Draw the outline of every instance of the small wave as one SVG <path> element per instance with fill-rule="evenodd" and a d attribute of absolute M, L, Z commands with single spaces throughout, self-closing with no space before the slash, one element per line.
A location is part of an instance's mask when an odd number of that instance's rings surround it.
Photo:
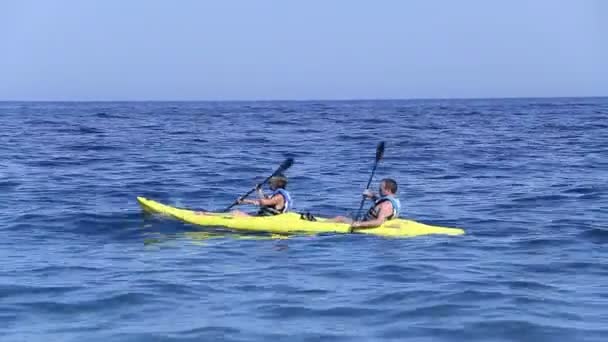
<path fill-rule="evenodd" d="M 181 331 L 176 334 L 181 335 L 187 335 L 182 337 L 193 335 L 207 335 L 211 334 L 216 335 L 223 340 L 224 335 L 229 334 L 236 334 L 240 332 L 240 330 L 232 327 L 216 326 L 206 326 L 208 327 L 190 329 L 190 330 Z"/>
<path fill-rule="evenodd" d="M 596 122 L 594 123 L 588 124 L 583 127 L 586 129 L 604 129 L 608 128 L 608 124 L 605 124 L 600 122 Z"/>
<path fill-rule="evenodd" d="M 350 318 L 363 317 L 371 315 L 376 315 L 384 313 L 384 310 L 351 306 L 347 307 L 335 307 L 322 309 L 310 308 L 303 306 L 294 306 L 280 305 L 276 305 L 263 305 L 258 307 L 257 311 L 264 316 L 268 318 L 279 318 L 283 319 L 290 318 L 315 317 L 346 317 Z"/>
<path fill-rule="evenodd" d="M 62 128 L 55 130 L 59 133 L 78 134 L 100 134 L 105 132 L 101 130 L 96 128 L 84 126 L 79 126 L 77 127 L 68 127 Z"/>
<path fill-rule="evenodd" d="M 373 305 L 392 304 L 397 303 L 401 301 L 409 299 L 413 297 L 412 291 L 391 291 L 391 292 L 372 297 L 368 299 L 363 302 L 364 304 Z M 437 291 L 422 290 L 418 290 L 414 292 L 416 296 L 417 296 L 430 298 L 437 295 Z"/>
<path fill-rule="evenodd" d="M 475 171 L 489 169 L 493 168 L 491 165 L 483 163 L 470 163 L 466 162 L 466 163 L 461 164 L 461 168 L 462 166 L 463 170 L 470 171 Z"/>
<path fill-rule="evenodd" d="M 331 293 L 329 290 L 317 289 L 296 289 L 291 292 L 295 294 L 306 295 L 319 296 L 323 296 L 327 295 Z"/>
<path fill-rule="evenodd" d="M 531 103 L 523 106 L 523 108 L 535 109 L 552 108 L 558 108 L 564 106 L 564 104 L 562 103 Z"/>
<path fill-rule="evenodd" d="M 110 119 L 125 119 L 129 117 L 119 115 L 106 113 L 105 112 L 101 112 L 94 115 L 99 118 Z"/>
<path fill-rule="evenodd" d="M 595 188 L 591 187 L 575 187 L 577 188 L 573 188 L 562 191 L 563 193 L 570 194 L 588 194 L 593 193 L 597 191 Z"/>
<path fill-rule="evenodd" d="M 597 192 L 598 193 L 592 193 L 583 195 L 579 197 L 578 198 L 578 199 L 585 200 L 594 200 L 599 199 L 602 197 L 601 193 Z"/>
<path fill-rule="evenodd" d="M 441 180 L 447 180 L 458 179 L 463 178 L 459 175 L 441 175 L 443 176 L 438 176 L 428 177 L 428 179 Z"/>
<path fill-rule="evenodd" d="M 291 121 L 283 120 L 272 120 L 267 123 L 271 125 L 284 126 L 290 126 L 299 125 L 302 123 L 298 121 L 300 120 L 289 120 Z"/>
<path fill-rule="evenodd" d="M 98 272 L 101 270 L 98 268 L 82 266 L 46 266 L 38 268 L 31 270 L 31 271 L 38 274 L 42 273 L 46 275 L 61 272 L 81 272 L 85 271 L 92 272 Z"/>
<path fill-rule="evenodd" d="M 62 122 L 55 121 L 40 119 L 34 119 L 32 120 L 28 120 L 24 122 L 24 125 L 41 126 L 52 125 L 50 126 L 57 125 L 63 125 L 66 123 Z"/>
<path fill-rule="evenodd" d="M 161 130 L 162 128 L 161 126 L 153 124 L 146 124 L 142 125 L 133 127 L 136 129 L 148 129 Z"/>
<path fill-rule="evenodd" d="M 596 269 L 606 271 L 604 267 L 596 262 L 584 261 L 565 261 L 557 263 L 556 262 L 556 266 L 565 271 L 569 270 L 575 272 L 591 272 Z"/>
<path fill-rule="evenodd" d="M 75 151 L 116 151 L 123 150 L 123 148 L 121 147 L 110 145 L 87 144 L 77 144 L 79 145 L 74 145 L 64 146 L 63 149 Z"/>
<path fill-rule="evenodd" d="M 199 291 L 212 292 L 216 292 L 219 290 L 209 286 L 200 284 L 195 287 L 190 286 L 183 284 L 175 282 L 169 282 L 157 280 L 149 279 L 142 283 L 141 280 L 137 287 L 138 289 L 143 290 L 150 292 L 157 293 L 170 293 L 177 296 L 180 295 L 190 295 L 194 294 Z"/>
<path fill-rule="evenodd" d="M 4 313 L 0 313 L 0 328 L 5 328 L 9 326 L 18 321 L 19 317 L 17 314 Z"/>
<path fill-rule="evenodd" d="M 382 119 L 377 117 L 372 119 L 367 119 L 359 120 L 360 125 L 363 126 L 367 124 L 370 125 L 392 124 L 394 124 L 394 122 L 390 120 Z"/>
<path fill-rule="evenodd" d="M 254 144 L 270 144 L 271 142 L 270 140 L 264 137 L 257 138 L 249 137 L 248 138 L 240 139 L 239 141 L 243 143 Z"/>
<path fill-rule="evenodd" d="M 586 230 L 579 234 L 580 237 L 584 239 L 588 240 L 593 243 L 602 244 L 608 243 L 608 228 L 597 228 L 593 227 Z"/>
<path fill-rule="evenodd" d="M 17 181 L 11 180 L 0 180 L 0 189 L 7 190 L 18 187 L 18 186 L 22 184 L 22 183 Z"/>
<path fill-rule="evenodd" d="M 518 198 L 515 198 L 511 201 L 515 202 L 520 203 L 543 202 L 559 201 L 563 200 L 568 199 L 568 197 L 563 195 L 539 195 L 537 196 L 530 196 Z"/>
<path fill-rule="evenodd" d="M 443 316 L 458 315 L 460 312 L 474 308 L 476 308 L 476 306 L 472 304 L 468 305 L 462 304 L 434 304 L 432 305 L 402 310 L 396 313 L 390 315 L 390 319 L 396 320 L 416 317 L 425 316 Z"/>
<path fill-rule="evenodd" d="M 528 280 L 510 280 L 501 282 L 499 283 L 513 289 L 524 289 L 529 290 L 546 291 L 555 290 L 555 287 L 550 285 L 534 281 Z"/>
<path fill-rule="evenodd" d="M 149 303 L 151 299 L 148 294 L 139 292 L 132 292 L 128 293 L 117 294 L 106 298 L 70 303 L 67 303 L 55 301 L 32 301 L 24 303 L 20 303 L 19 305 L 35 312 L 44 312 L 56 314 L 62 314 L 69 315 L 88 312 L 94 313 L 97 312 L 102 308 L 111 308 L 116 309 L 122 307 L 130 307 L 133 305 L 137 305 Z"/>
<path fill-rule="evenodd" d="M 484 300 L 494 300 L 499 299 L 504 297 L 504 293 L 500 291 L 489 290 L 483 290 L 465 289 L 467 290 L 457 291 L 448 295 L 445 295 L 441 297 L 442 300 L 453 301 L 460 301 L 464 302 Z M 480 282 L 478 281 L 475 282 L 469 281 L 465 283 L 475 286 L 480 286 Z M 437 293 L 434 294 L 437 296 Z"/>
<path fill-rule="evenodd" d="M 340 141 L 361 141 L 362 139 L 363 138 L 359 135 L 341 135 L 336 138 Z"/>
<path fill-rule="evenodd" d="M 482 336 L 503 337 L 507 340 L 517 340 L 517 337 L 525 336 L 531 340 L 538 341 L 548 340 L 575 341 L 580 339 L 581 330 L 566 324 L 558 326 L 539 323 L 545 320 L 523 319 L 485 319 L 469 324 L 466 328 L 471 331 L 475 331 Z"/>
<path fill-rule="evenodd" d="M 57 157 L 52 159 L 38 160 L 28 160 L 23 162 L 25 165 L 37 167 L 54 167 L 65 166 L 82 165 L 84 164 L 83 160 L 75 158 L 63 157 Z"/>
<path fill-rule="evenodd" d="M 400 141 L 395 144 L 395 148 L 405 148 L 409 149 L 418 148 L 429 147 L 433 144 L 427 141 L 417 140 L 412 141 L 406 140 L 402 140 L 404 141 Z"/>
<path fill-rule="evenodd" d="M 570 239 L 566 239 L 560 236 L 553 236 L 555 237 L 548 236 L 544 236 L 546 237 L 541 237 L 523 241 L 521 244 L 522 247 L 529 248 L 543 247 L 556 246 L 562 246 L 569 245 L 573 243 Z"/>
<path fill-rule="evenodd" d="M 398 108 L 394 110 L 396 111 L 394 112 L 399 113 L 408 113 L 412 112 L 412 108 Z M 446 108 L 440 108 L 442 107 L 438 108 L 441 110 L 442 109 L 448 109 Z"/>
<path fill-rule="evenodd" d="M 175 155 L 198 155 L 201 154 L 197 151 L 193 150 L 180 150 L 176 152 L 175 151 Z"/>
<path fill-rule="evenodd" d="M 0 298 L 7 298 L 12 296 L 31 295 L 40 295 L 40 294 L 52 296 L 63 294 L 68 292 L 75 291 L 81 289 L 81 287 L 71 286 L 40 286 L 18 285 L 4 285 L 0 284 Z M 37 270 L 32 271 L 37 273 Z"/>
<path fill-rule="evenodd" d="M 509 176 L 497 175 L 473 175 L 472 178 L 475 179 L 507 179 L 511 178 Z M 524 186 L 526 185 L 518 183 L 514 183 L 510 186 Z"/>
<path fill-rule="evenodd" d="M 371 269 L 371 271 L 375 273 L 379 273 L 383 276 L 387 274 L 407 274 L 414 271 L 417 271 L 417 268 L 409 266 L 404 266 L 393 264 L 385 264 L 383 265 L 377 266 Z M 426 264 L 424 267 L 427 268 Z"/>
<path fill-rule="evenodd" d="M 295 132 L 299 134 L 315 134 L 322 133 L 322 131 L 314 128 L 299 128 L 301 129 L 297 129 Z"/>

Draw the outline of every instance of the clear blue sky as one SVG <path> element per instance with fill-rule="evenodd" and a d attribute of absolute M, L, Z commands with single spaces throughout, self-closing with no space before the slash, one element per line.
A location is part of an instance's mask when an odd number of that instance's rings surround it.
<path fill-rule="evenodd" d="M 0 100 L 214 100 L 237 99 L 307 99 L 585 96 L 608 96 L 608 0 L 447 0 L 377 1 L 335 0 L 277 1 L 259 0 L 165 0 L 102 0 L 98 1 L 66 0 L 0 0 Z"/>

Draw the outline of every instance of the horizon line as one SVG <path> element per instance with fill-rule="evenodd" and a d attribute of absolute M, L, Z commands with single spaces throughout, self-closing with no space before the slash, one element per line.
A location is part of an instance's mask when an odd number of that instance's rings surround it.
<path fill-rule="evenodd" d="M 573 96 L 500 96 L 496 97 L 492 96 L 486 97 L 423 97 L 401 98 L 321 98 L 299 99 L 172 99 L 123 99 L 119 100 L 115 99 L 100 99 L 90 100 L 78 99 L 60 100 L 38 99 L 31 100 L 17 99 L 5 100 L 0 98 L 0 103 L 17 102 L 38 102 L 42 103 L 59 102 L 313 102 L 317 101 L 328 102 L 346 102 L 369 101 L 418 101 L 441 100 L 504 100 L 527 99 L 577 99 L 608 98 L 608 95 L 575 95 Z"/>

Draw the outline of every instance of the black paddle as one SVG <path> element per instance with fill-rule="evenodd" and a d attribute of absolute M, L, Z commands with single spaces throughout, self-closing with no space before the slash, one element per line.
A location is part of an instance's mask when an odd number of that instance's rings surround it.
<path fill-rule="evenodd" d="M 372 173 L 367 184 L 366 190 L 369 189 L 371 183 L 376 170 L 377 166 L 379 162 L 383 157 L 385 148 L 385 144 L 384 141 L 383 141 L 378 144 L 376 151 L 375 161 Z M 355 221 L 359 221 L 360 214 L 365 202 L 365 197 L 364 195 L 361 201 L 360 205 L 359 210 L 355 218 Z"/>
<path fill-rule="evenodd" d="M 262 186 L 263 185 L 273 177 L 277 175 L 278 174 L 283 172 L 291 167 L 294 161 L 293 158 L 287 158 L 277 169 L 274 173 L 269 176 L 262 182 L 245 194 L 241 196 L 236 200 L 228 207 L 224 209 L 224 213 L 228 211 L 240 201 L 247 197 L 248 196 L 258 188 L 258 186 Z"/>

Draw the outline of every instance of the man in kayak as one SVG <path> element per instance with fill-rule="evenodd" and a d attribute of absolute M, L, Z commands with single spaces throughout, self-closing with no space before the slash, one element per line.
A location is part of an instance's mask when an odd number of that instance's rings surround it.
<path fill-rule="evenodd" d="M 257 187 L 257 192 L 259 199 L 252 200 L 250 199 L 244 199 L 239 201 L 238 204 L 248 204 L 260 206 L 259 210 L 254 216 L 270 216 L 282 214 L 288 212 L 292 206 L 292 197 L 286 189 L 287 183 L 288 181 L 286 176 L 282 174 L 278 174 L 269 180 L 269 188 L 273 191 L 268 197 L 264 194 L 260 186 Z M 250 216 L 248 213 L 236 210 L 231 213 L 236 216 Z"/>
<path fill-rule="evenodd" d="M 377 227 L 381 225 L 386 221 L 398 218 L 401 208 L 400 200 L 395 196 L 398 188 L 397 181 L 387 178 L 382 180 L 379 186 L 379 196 L 367 189 L 363 194 L 365 197 L 374 201 L 374 205 L 372 206 L 364 217 L 362 221 L 355 222 L 350 218 L 342 216 L 338 216 L 332 220 L 338 222 L 351 224 L 351 228 L 358 228 L 360 229 Z"/>

